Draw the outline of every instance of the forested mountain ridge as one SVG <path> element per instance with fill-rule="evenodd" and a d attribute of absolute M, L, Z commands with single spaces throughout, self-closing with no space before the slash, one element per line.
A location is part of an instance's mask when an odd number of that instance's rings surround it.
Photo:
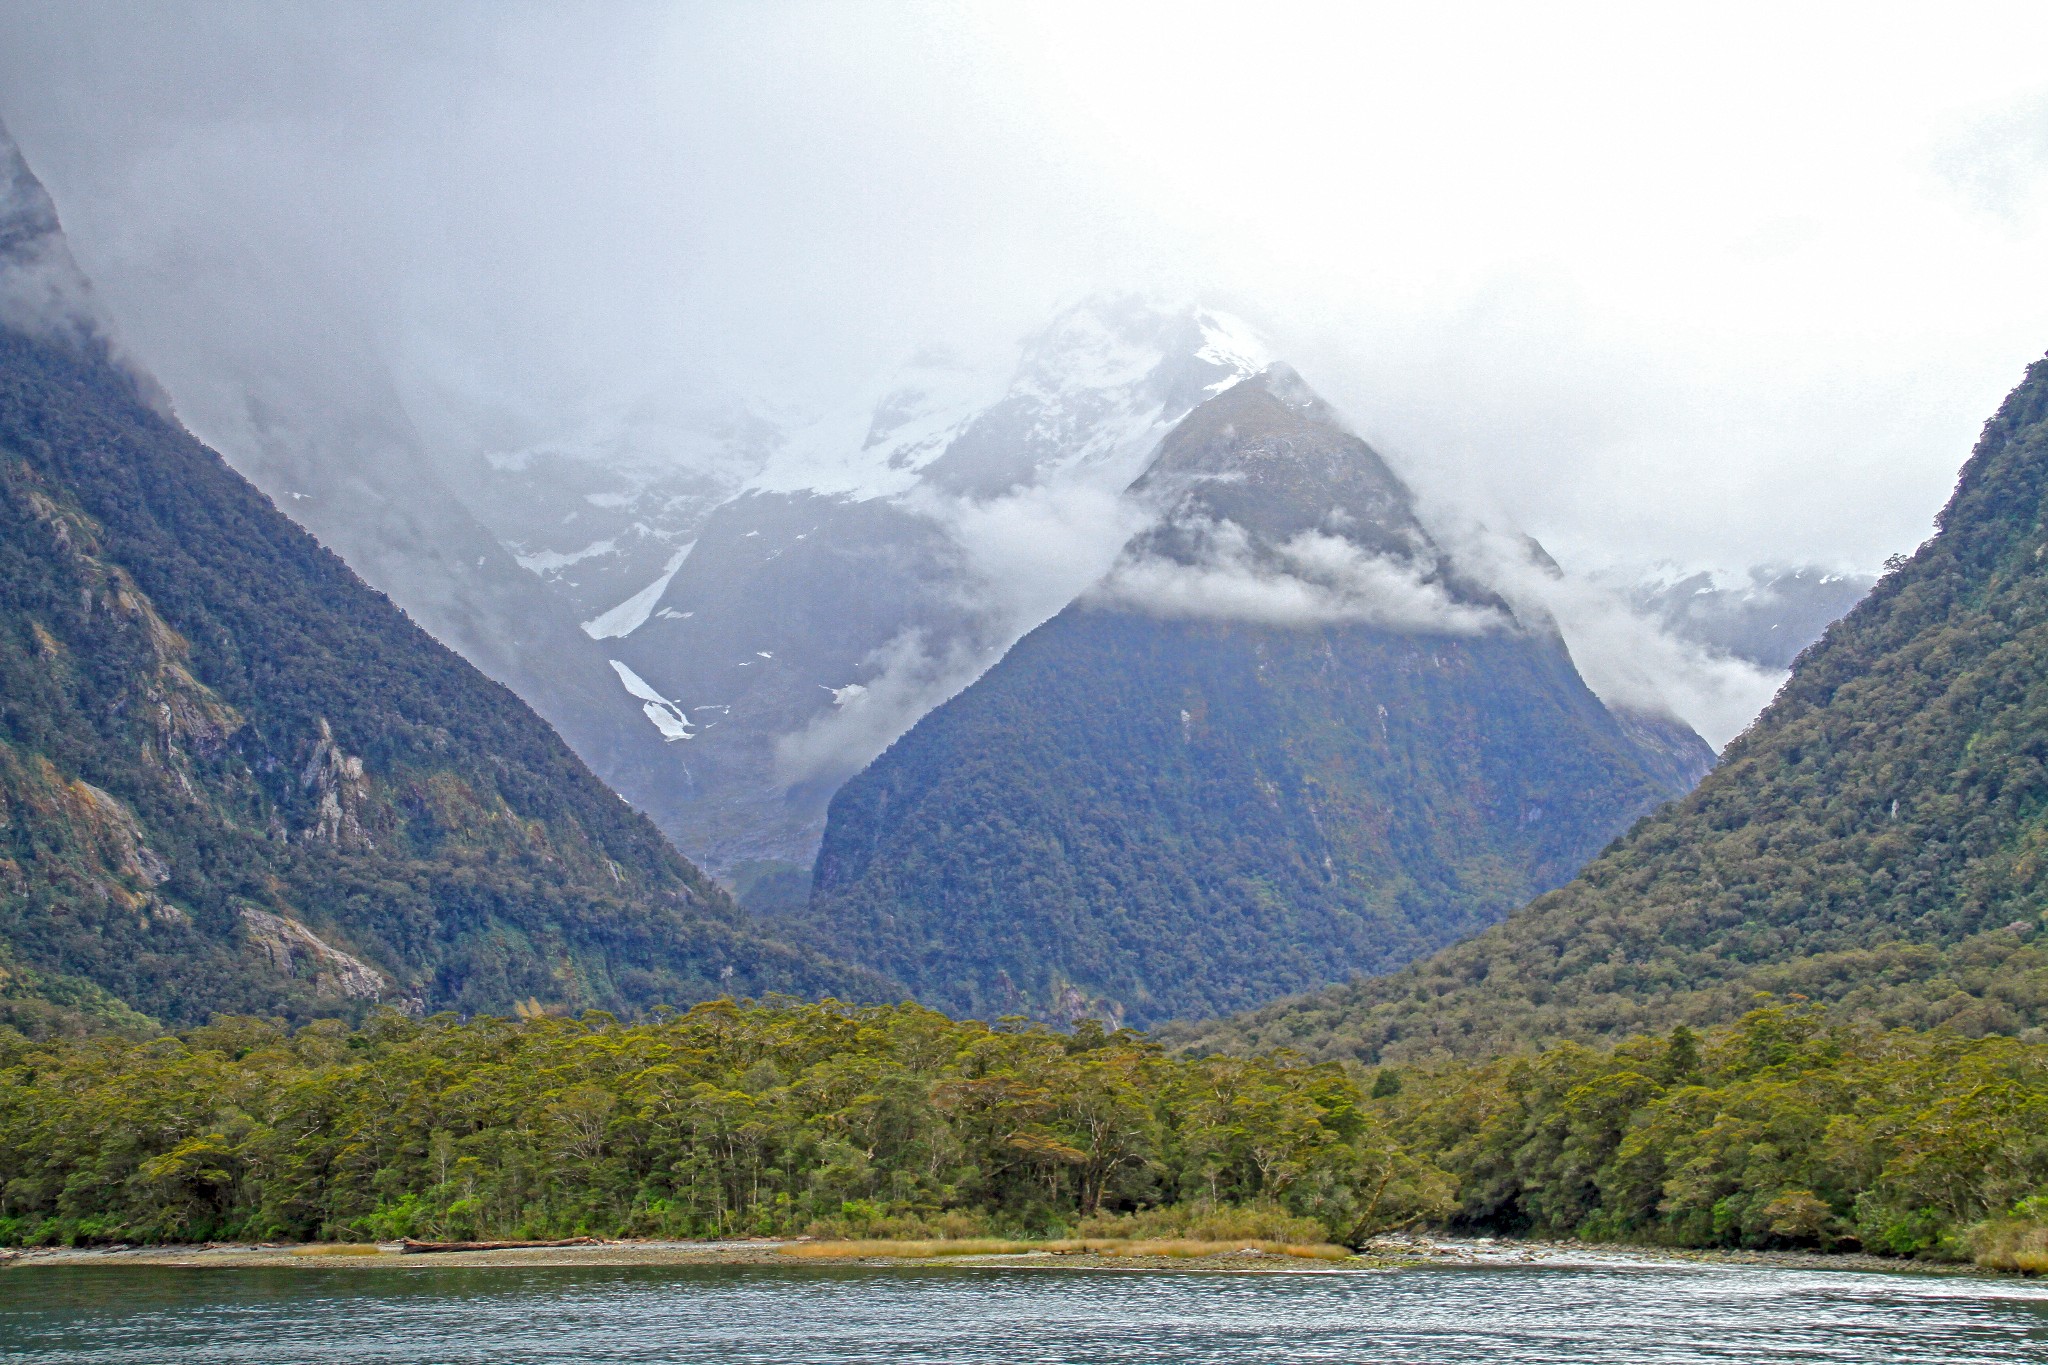
<path fill-rule="evenodd" d="M 1516 621 L 1502 600 L 1465 579 L 1423 528 L 1399 479 L 1283 366 L 1213 396 L 1170 432 L 1135 492 L 1161 511 L 1102 586 L 1021 641 L 985 677 L 923 720 L 834 797 L 809 908 L 796 918 L 822 946 L 903 980 L 925 1002 L 965 1013 L 1092 1014 L 1135 1023 L 1220 1011 L 1410 958 L 1485 924 L 1536 890 L 1561 882 L 1641 810 L 1688 787 L 1712 756 L 1689 731 L 1695 767 L 1676 777 L 1669 741 L 1651 753 L 1587 690 L 1555 632 Z"/>
<path fill-rule="evenodd" d="M 1801 657 L 1778 698 L 1691 796 L 1645 819 L 1568 886 L 1539 899 L 1492 930 L 1394 975 L 1350 984 L 1175 1036 L 1198 1047 L 1292 1046 L 1321 1056 L 1414 1057 L 1440 1049 L 1476 1055 L 1556 1036 L 1587 1036 L 1735 1017 L 1762 991 L 1802 994 L 1887 1023 L 2021 1034 L 2048 1021 L 2048 666 L 2048 360 L 2036 362 L 1987 425 L 1931 538 Z"/>
<path fill-rule="evenodd" d="M 300 1016 L 357 1011 L 372 1002 L 467 1011 L 682 1003 L 726 992 L 874 990 L 874 979 L 758 935 L 723 894 L 593 775 L 523 703 L 430 638 L 148 400 L 144 382 L 115 362 L 40 187 L 14 157 L 0 208 L 0 560 L 0 991 L 8 1018 L 32 1030 L 75 1026 L 83 1021 L 192 1023 L 221 1010 Z"/>

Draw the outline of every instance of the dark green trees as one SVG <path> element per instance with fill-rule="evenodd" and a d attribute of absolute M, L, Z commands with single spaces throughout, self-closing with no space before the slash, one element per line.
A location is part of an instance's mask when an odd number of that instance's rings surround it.
<path fill-rule="evenodd" d="M 463 1010 L 685 1002 L 733 989 L 864 990 L 869 979 L 756 935 L 723 894 L 602 785 L 529 708 L 428 637 L 145 398 L 99 343 L 0 328 L 0 992 L 17 1023 L 59 1029 L 78 1019 L 200 1021 L 218 1009 L 305 1014 L 358 1011 L 372 1001 Z"/>
<path fill-rule="evenodd" d="M 926 1002 L 967 1013 L 1100 1014 L 1139 1023 L 1225 1011 L 1363 970 L 1384 970 L 1485 925 L 1534 892 L 1562 882 L 1630 819 L 1693 780 L 1711 754 L 1681 726 L 1691 767 L 1642 749 L 1584 685 L 1556 634 L 1519 623 L 1491 593 L 1465 582 L 1415 518 L 1407 489 L 1290 374 L 1279 368 L 1209 400 L 1168 437 L 1139 490 L 1164 510 L 1106 586 L 1025 638 L 984 678 L 924 720 L 834 798 L 805 927 L 823 946 L 901 978 Z"/>
<path fill-rule="evenodd" d="M 291 1033 L 266 1020 L 235 1019 L 144 1043 L 108 1038 L 33 1044 L 0 1027 L 0 1242 L 505 1235 L 717 1235 L 800 1232 L 817 1221 L 855 1231 L 882 1225 L 1043 1232 L 1138 1206 L 1258 1204 L 1314 1240 L 1360 1234 L 1447 1206 L 1444 1177 L 1404 1153 L 1341 1070 L 1278 1059 L 1182 1061 L 1131 1035 L 962 1024 L 922 1008 L 713 1004 L 628 1025 L 596 1012 L 575 1020 L 406 1020 L 385 1012 L 356 1033 L 325 1020 Z"/>
<path fill-rule="evenodd" d="M 1893 1024 L 1947 1023 L 1971 1033 L 2016 1032 L 2048 1022 L 2048 960 L 2041 917 L 2048 908 L 2048 361 L 2037 362 L 1988 424 L 1933 537 L 1801 657 L 1781 695 L 1692 795 L 1642 822 L 1568 886 L 1538 900 L 1491 931 L 1400 973 L 1254 1013 L 1201 1036 L 1204 1043 L 1242 1046 L 1285 1041 L 1326 1055 L 1391 1056 L 1486 1052 L 1538 1037 L 1585 1036 L 1736 1016 L 1759 989 L 1802 993 Z"/>

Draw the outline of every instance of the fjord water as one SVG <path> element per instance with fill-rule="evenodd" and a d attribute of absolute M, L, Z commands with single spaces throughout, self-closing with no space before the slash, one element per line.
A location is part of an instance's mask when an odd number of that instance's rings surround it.
<path fill-rule="evenodd" d="M 420 1266 L 311 1269 L 18 1268 L 0 1274 L 0 1360 L 12 1362 L 164 1362 L 419 1365 L 659 1362 L 829 1363 L 912 1362 L 1117 1365 L 1122 1362 L 1357 1362 L 1459 1365 L 1463 1362 L 1944 1362 L 1949 1365 L 2048 1359 L 2048 1290 L 2026 1282 L 1732 1266 L 1630 1267 L 1499 1268 L 1312 1274 L 1093 1273 L 950 1267 L 903 1269 L 699 1267 L 487 1269 Z"/>

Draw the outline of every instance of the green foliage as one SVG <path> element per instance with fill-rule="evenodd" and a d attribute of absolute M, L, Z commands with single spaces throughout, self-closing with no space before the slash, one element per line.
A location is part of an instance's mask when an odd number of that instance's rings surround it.
<path fill-rule="evenodd" d="M 1888 1255 L 1967 1259 L 1974 1253 L 2014 1260 L 2048 1197 L 2048 1046 L 2005 1038 L 1968 1039 L 1949 1032 L 1888 1031 L 1834 1023 L 1821 1007 L 1794 1001 L 1760 1008 L 1703 1041 L 1684 1029 L 1599 1050 L 1573 1043 L 1478 1064 L 1452 1063 L 1410 1070 L 1392 1109 L 1394 1129 L 1413 1150 L 1429 1154 L 1458 1181 L 1456 1224 L 1523 1233 L 1690 1246 L 1860 1248 Z"/>
<path fill-rule="evenodd" d="M 1540 898 L 1496 928 L 1399 973 L 1336 988 L 1177 1038 L 1210 1047 L 1298 1046 L 1318 1056 L 1421 1058 L 1440 1052 L 1482 1056 L 1538 1038 L 1591 1037 L 1735 1018 L 1757 990 L 1803 994 L 1889 1025 L 2016 1033 L 2048 1022 L 2048 584 L 2048 361 L 2038 362 L 1988 425 L 1933 538 L 1802 656 L 1779 697 L 1692 795 L 1643 820 L 1566 887 Z"/>
<path fill-rule="evenodd" d="M 1712 754 L 1683 726 L 1623 725 L 1588 690 L 1554 632 L 1510 629 L 1473 634 L 1390 629 L 1363 622 L 1280 625 L 1151 616 L 1083 600 L 1025 637 L 980 680 L 923 720 L 832 798 L 810 905 L 793 918 L 811 942 L 901 979 L 922 1001 L 957 1012 L 1149 1023 L 1239 1009 L 1365 970 L 1385 970 L 1490 923 L 1537 891 L 1559 884 L 1639 812 L 1687 787 Z M 1358 552 L 1407 556 L 1429 541 L 1398 478 L 1293 378 L 1251 379 L 1202 404 L 1166 438 L 1143 485 L 1181 499 L 1147 553 L 1192 555 L 1176 526 L 1225 519 L 1268 548 L 1336 524 Z M 1443 589 L 1478 613 L 1503 604 L 1454 580 Z"/>
<path fill-rule="evenodd" d="M 1386 970 L 1471 932 L 1568 877 L 1641 811 L 1685 788 L 1712 756 L 1684 727 L 1624 726 L 1588 691 L 1556 634 L 1539 629 L 1460 634 L 1350 622 L 1286 625 L 1158 617 L 1082 601 L 1025 637 L 979 681 L 927 717 L 833 797 L 803 927 L 815 943 L 902 980 L 923 1001 L 963 1013 L 1027 1012 L 1068 1021 L 1084 1014 L 1143 1024 L 1239 1009 L 1365 970 Z M 1428 540 L 1401 485 L 1365 444 L 1301 404 L 1274 397 L 1263 378 L 1236 386 L 1198 408 L 1167 438 L 1145 482 L 1188 487 L 1180 509 L 1202 520 L 1222 518 L 1273 545 L 1346 515 L 1344 534 L 1361 553 L 1411 555 Z M 1500 604 L 1453 581 L 1444 588 L 1477 613 Z M 1178 553 L 1172 520 L 1157 533 L 1159 553 Z"/>
<path fill-rule="evenodd" d="M 712 1236 L 809 1232 L 825 1238 L 955 1239 L 1022 1235 L 1214 1242 L 1361 1242 L 1378 1232 L 1426 1221 L 1468 1230 L 1704 1247 L 1848 1249 L 2048 1270 L 2048 1044 L 1845 1025 L 1807 1002 L 1771 1003 L 1716 1031 L 1633 1037 L 1606 1049 L 1571 1043 L 1491 1061 L 1382 1069 L 1398 1086 L 1284 1053 L 1255 1058 L 1174 1056 L 1136 1034 L 958 1022 L 922 1008 L 716 1001 L 630 1025 L 604 1013 L 532 1020 L 374 1017 L 362 1027 L 227 1017 L 175 1036 L 32 1041 L 0 1029 L 0 1241 L 20 1243 L 322 1237 L 347 1240 L 585 1235 Z"/>
<path fill-rule="evenodd" d="M 605 1014 L 529 1020 L 375 1017 L 359 1030 L 322 1020 L 292 1031 L 273 1021 L 232 1017 L 173 1037 L 33 1042 L 0 1030 L 0 1240 L 27 1242 L 277 1237 L 350 1239 L 605 1234 L 690 1236 L 790 1232 L 918 1237 L 1127 1226 L 1203 1235 L 1355 1238 L 1448 1207 L 1443 1176 L 1405 1153 L 1342 1071 L 1285 1058 L 1177 1060 L 1129 1033 L 1067 1037 L 1040 1029 L 960 1023 L 919 1007 L 718 1003 L 628 1026 Z M 1140 1212 L 1180 1202 L 1194 1211 Z"/>
<path fill-rule="evenodd" d="M 599 782 L 531 710 L 422 632 L 182 429 L 150 409 L 106 357 L 0 331 L 0 945 L 0 989 L 9 1019 L 37 1033 L 150 1017 L 191 1024 L 218 1010 L 360 1015 L 370 997 L 470 1011 L 684 1003 L 734 990 L 874 993 L 874 980 L 756 935 L 725 895 Z"/>

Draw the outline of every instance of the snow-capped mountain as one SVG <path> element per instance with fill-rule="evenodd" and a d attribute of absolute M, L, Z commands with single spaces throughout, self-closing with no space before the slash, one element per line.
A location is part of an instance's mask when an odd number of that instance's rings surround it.
<path fill-rule="evenodd" d="M 1169 433 L 1131 494 L 1152 515 L 1101 579 L 835 793 L 809 904 L 782 913 L 797 936 L 884 972 L 941 1009 L 1150 1023 L 1246 1007 L 1361 971 L 1386 971 L 1560 883 L 1643 810 L 1688 790 L 1713 761 L 1712 750 L 1681 723 L 1657 716 L 1636 725 L 1594 695 L 1547 615 L 1522 616 L 1432 534 L 1400 477 L 1285 365 L 1278 364 L 1207 399 Z"/>
<path fill-rule="evenodd" d="M 442 415 L 337 331 L 317 366 L 276 367 L 261 346 L 170 375 L 184 415 L 278 503 L 435 634 L 536 707 L 598 772 L 693 856 L 721 873 L 749 863 L 808 864 L 831 792 L 932 707 L 980 676 L 1016 640 L 1102 576 L 1143 519 L 1143 499 L 1125 496 L 1165 434 L 1197 405 L 1269 366 L 1268 346 L 1244 323 L 1213 310 L 1117 295 L 1078 302 L 996 364 L 923 349 L 842 404 L 808 412 L 737 383 L 701 375 L 605 408 L 457 395 Z"/>
<path fill-rule="evenodd" d="M 995 364 L 924 349 L 844 403 L 809 413 L 732 381 L 702 376 L 613 404 L 574 409 L 547 398 L 412 389 L 344 328 L 311 340 L 320 363 L 283 366 L 264 342 L 185 357 L 166 371 L 184 417 L 278 504 L 429 630 L 538 709 L 605 779 L 714 871 L 757 860 L 809 862 L 830 792 L 927 709 L 963 686 L 1103 569 L 1129 531 L 1117 497 L 1165 431 L 1198 401 L 1262 367 L 1265 348 L 1246 325 L 1215 311 L 1121 296 L 1081 301 Z M 8 250 L 36 250 L 35 213 L 23 211 Z"/>
<path fill-rule="evenodd" d="M 1167 430 L 1197 403 L 1261 368 L 1264 348 L 1240 321 L 1205 310 L 1171 310 L 1124 297 L 1072 307 L 1026 346 L 1007 383 L 927 352 L 850 410 L 781 435 L 754 474 L 709 508 L 672 501 L 668 521 L 639 521 L 673 550 L 644 579 L 583 624 L 629 685 L 647 720 L 649 747 L 632 765 L 626 788 L 693 854 L 722 869 L 757 861 L 809 862 L 831 792 L 931 707 L 965 686 L 1105 567 L 1125 532 L 1115 501 Z M 1034 526 L 1043 536 L 1021 571 L 1003 541 Z M 589 552 L 573 569 L 605 558 Z"/>

